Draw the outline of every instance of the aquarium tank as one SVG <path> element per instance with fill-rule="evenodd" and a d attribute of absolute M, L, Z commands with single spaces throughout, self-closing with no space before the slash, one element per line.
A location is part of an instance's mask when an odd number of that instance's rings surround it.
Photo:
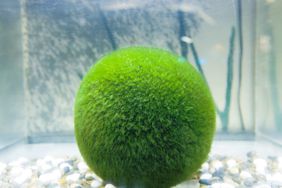
<path fill-rule="evenodd" d="M 276 0 L 140 0 L 127 1 L 123 0 L 1 0 L 0 5 L 0 187 L 97 188 L 134 187 L 143 188 L 153 187 L 160 188 L 239 188 L 243 187 L 266 188 L 282 188 L 282 77 L 280 73 L 282 69 L 282 34 L 281 17 L 282 1 Z M 161 72 L 154 72 L 155 78 L 163 78 L 156 83 L 163 83 L 162 80 L 172 80 L 176 83 L 168 86 L 151 82 L 145 87 L 144 91 L 151 89 L 160 96 L 171 89 L 171 98 L 157 98 L 147 107 L 157 109 L 160 100 L 168 104 L 181 94 L 183 100 L 187 98 L 198 105 L 198 98 L 210 92 L 214 106 L 210 105 L 211 100 L 205 100 L 205 104 L 192 113 L 188 110 L 190 103 L 180 103 L 173 109 L 167 108 L 167 113 L 176 112 L 189 121 L 190 115 L 198 117 L 189 125 L 192 130 L 197 131 L 201 121 L 209 122 L 212 127 L 214 109 L 215 129 L 209 127 L 196 134 L 179 137 L 181 147 L 192 156 L 189 160 L 182 158 L 183 153 L 172 142 L 171 147 L 161 147 L 162 141 L 168 138 L 160 133 L 161 129 L 154 130 L 156 135 L 160 134 L 159 142 L 154 143 L 160 149 L 149 151 L 160 158 L 142 158 L 143 152 L 126 148 L 117 153 L 114 147 L 97 151 L 92 148 L 92 140 L 109 138 L 108 134 L 94 134 L 92 128 L 85 129 L 80 133 L 76 129 L 76 114 L 84 110 L 94 110 L 75 105 L 80 99 L 79 92 L 88 78 L 91 71 L 114 53 L 130 48 L 137 49 L 139 55 L 123 54 L 128 58 L 134 58 L 141 62 L 150 59 L 150 53 L 139 54 L 140 49 L 155 49 L 157 53 L 151 56 L 158 62 L 157 70 L 163 66 L 161 59 L 170 59 L 176 67 L 183 66 L 183 70 L 173 67 L 169 70 L 179 70 L 182 76 L 172 79 Z M 113 105 L 104 109 L 97 104 L 94 109 L 100 111 L 100 116 L 89 117 L 94 125 L 102 119 L 105 124 L 120 124 L 114 119 L 120 110 Z M 180 88 L 178 82 L 191 73 L 184 71 L 189 66 L 197 78 L 195 82 L 205 89 L 197 91 L 191 89 L 194 98 L 185 93 L 186 85 Z M 125 95 L 130 95 L 132 101 L 140 100 L 140 96 L 132 94 L 146 78 L 141 76 L 136 79 L 129 76 L 122 79 L 122 84 L 132 84 L 123 91 Z M 103 70 L 110 74 L 114 74 L 124 68 L 122 64 L 114 66 L 106 63 Z M 194 172 L 178 175 L 183 166 L 177 161 L 180 157 Z M 162 159 L 168 159 L 169 164 L 177 163 L 178 167 L 163 177 L 168 168 Z M 128 167 L 133 160 L 129 157 L 119 161 L 125 154 L 131 152 L 135 158 L 134 169 Z M 117 91 L 121 83 L 109 86 L 100 82 L 101 87 Z M 120 105 L 121 109 L 126 108 L 135 111 L 140 107 L 143 114 L 143 108 L 137 105 L 129 106 Z M 130 184 L 117 183 L 113 177 L 125 178 Z M 154 134 L 144 134 L 142 138 L 154 142 Z M 148 123 L 152 114 L 148 113 L 141 122 Z M 121 122 L 130 122 L 131 116 L 124 115 Z M 95 74 L 109 80 L 104 71 Z M 172 127 L 167 134 L 182 132 Z M 169 120 L 168 116 L 160 113 L 163 122 Z M 152 72 L 153 68 L 149 66 L 142 71 Z M 89 145 L 81 146 L 82 141 L 89 141 Z M 131 144 L 125 135 L 124 143 Z M 84 117 L 79 117 L 81 122 L 86 121 Z M 180 126 L 180 121 L 171 121 Z M 87 137 L 88 132 L 93 134 L 91 138 Z M 114 58 L 111 63 L 120 62 Z M 112 161 L 113 166 L 109 165 L 108 161 Z M 76 134 L 82 134 L 78 139 Z M 103 104 L 108 104 L 106 99 Z M 94 94 L 90 92 L 86 96 Z"/>

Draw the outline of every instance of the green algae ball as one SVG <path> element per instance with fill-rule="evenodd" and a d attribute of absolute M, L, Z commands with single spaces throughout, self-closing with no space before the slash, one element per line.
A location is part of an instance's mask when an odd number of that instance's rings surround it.
<path fill-rule="evenodd" d="M 191 177 L 206 159 L 210 149 L 215 129 L 215 109 L 212 97 L 206 84 L 199 73 L 188 63 L 183 59 L 164 50 L 144 47 L 132 47 L 118 50 L 104 57 L 94 65 L 91 68 L 82 81 L 75 102 L 75 136 L 80 151 L 84 159 L 91 169 L 105 181 L 123 187 L 166 188 L 177 184 Z"/>

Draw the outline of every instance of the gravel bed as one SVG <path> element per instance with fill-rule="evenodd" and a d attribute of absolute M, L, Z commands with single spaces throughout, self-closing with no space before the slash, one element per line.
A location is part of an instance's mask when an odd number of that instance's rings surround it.
<path fill-rule="evenodd" d="M 0 162 L 0 187 L 30 187 L 57 188 L 61 187 L 72 188 L 115 188 L 114 185 L 105 183 L 102 179 L 92 172 L 81 158 L 75 156 L 62 158 L 50 156 L 43 157 L 45 158 L 29 159 L 22 157 L 8 163 Z M 239 158 L 227 156 L 217 155 L 210 156 L 208 160 L 203 164 L 201 168 L 192 180 L 188 180 L 176 186 L 175 188 L 240 188 L 244 187 L 259 188 L 282 188 L 282 157 L 274 156 L 268 156 L 266 159 L 259 156 L 254 152 L 248 152 L 245 157 Z"/>

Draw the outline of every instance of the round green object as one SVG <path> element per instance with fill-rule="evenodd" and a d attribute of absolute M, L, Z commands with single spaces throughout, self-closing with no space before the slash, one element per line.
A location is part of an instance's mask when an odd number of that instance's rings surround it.
<path fill-rule="evenodd" d="M 75 104 L 75 133 L 77 144 L 84 159 L 91 169 L 105 181 L 120 186 L 131 188 L 135 187 L 154 188 L 166 188 L 177 184 L 191 177 L 206 159 L 210 149 L 215 129 L 215 109 L 213 99 L 207 86 L 199 73 L 184 59 L 161 49 L 141 47 L 132 47 L 115 51 L 104 57 L 94 65 L 91 68 L 84 78 L 77 94 Z"/>

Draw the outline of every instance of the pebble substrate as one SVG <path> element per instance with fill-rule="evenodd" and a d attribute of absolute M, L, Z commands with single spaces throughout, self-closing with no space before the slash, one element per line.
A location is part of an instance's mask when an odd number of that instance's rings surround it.
<path fill-rule="evenodd" d="M 115 188 L 114 185 L 105 183 L 105 182 L 90 170 L 80 157 L 59 157 L 47 156 L 43 158 L 31 159 L 20 157 L 16 160 L 6 163 L 0 161 L 0 187 L 4 187 L 8 188 L 13 187 L 40 187 L 57 188 L 61 187 L 66 188 Z M 254 152 L 249 152 L 243 157 L 239 158 L 227 156 L 217 155 L 210 156 L 208 160 L 203 164 L 201 168 L 195 176 L 193 180 L 188 180 L 175 187 L 180 188 L 240 188 L 244 187 L 261 188 L 282 188 L 282 157 L 272 156 L 265 158 L 260 157 Z"/>

